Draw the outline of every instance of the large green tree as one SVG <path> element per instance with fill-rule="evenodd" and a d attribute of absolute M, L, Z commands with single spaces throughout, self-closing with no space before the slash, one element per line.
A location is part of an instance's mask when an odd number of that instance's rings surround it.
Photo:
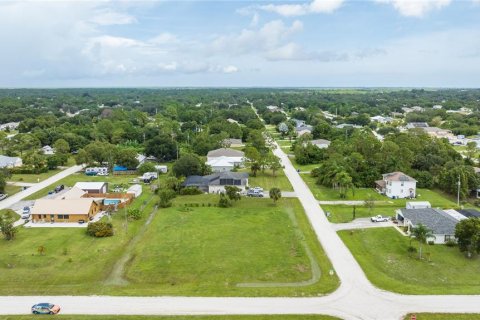
<path fill-rule="evenodd" d="M 461 252 L 465 252 L 469 258 L 475 253 L 480 253 L 480 218 L 471 218 L 462 220 L 456 225 L 455 230 L 455 236 L 457 240 L 458 246 Z"/>

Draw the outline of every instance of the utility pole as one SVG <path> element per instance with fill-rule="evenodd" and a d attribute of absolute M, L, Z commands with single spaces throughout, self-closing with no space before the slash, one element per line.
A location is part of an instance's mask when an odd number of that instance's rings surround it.
<path fill-rule="evenodd" d="M 459 201 L 460 203 L 460 185 L 461 187 L 460 175 L 458 176 L 458 180 L 457 187 L 458 185 L 457 194 L 457 204 L 458 208 L 460 206 Z"/>

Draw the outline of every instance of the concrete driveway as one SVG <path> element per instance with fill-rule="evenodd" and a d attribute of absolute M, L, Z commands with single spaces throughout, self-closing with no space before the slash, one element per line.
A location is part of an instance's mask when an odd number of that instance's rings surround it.
<path fill-rule="evenodd" d="M 352 221 L 353 222 L 346 223 L 332 224 L 332 228 L 336 231 L 342 230 L 357 229 L 376 228 L 387 227 L 391 227 L 395 226 L 392 221 L 382 222 L 373 222 L 368 218 L 359 218 Z"/>

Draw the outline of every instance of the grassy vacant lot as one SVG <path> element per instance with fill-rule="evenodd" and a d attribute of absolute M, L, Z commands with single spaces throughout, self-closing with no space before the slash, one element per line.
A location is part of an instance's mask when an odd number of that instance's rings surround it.
<path fill-rule="evenodd" d="M 380 228 L 352 231 L 340 231 L 339 235 L 351 251 L 372 283 L 381 289 L 406 294 L 480 294 L 480 273 L 478 272 L 479 258 L 468 259 L 455 247 L 449 247 L 442 245 L 424 246 L 424 253 L 430 253 L 431 262 L 424 260 L 419 260 L 415 254 L 411 258 L 406 251 L 411 239 L 403 236 L 393 228 Z M 416 246 L 415 242 L 411 243 Z"/>
<path fill-rule="evenodd" d="M 49 171 L 45 173 L 35 174 L 13 174 L 11 178 L 8 179 L 8 181 L 23 182 L 32 183 L 36 183 L 44 180 L 62 171 L 64 169 L 56 169 L 54 170 L 49 170 Z"/>
<path fill-rule="evenodd" d="M 415 313 L 417 320 L 480 320 L 480 314 L 440 314 L 434 313 L 436 314 L 428 313 Z M 407 314 L 409 315 L 405 316 L 404 320 L 410 320 L 412 314 Z"/>
<path fill-rule="evenodd" d="M 11 196 L 21 191 L 22 189 L 22 187 L 10 185 L 6 185 L 5 188 L 5 193 Z"/>
<path fill-rule="evenodd" d="M 116 176 L 112 175 L 106 176 L 88 176 L 82 173 L 75 173 L 35 193 L 26 198 L 28 200 L 34 200 L 42 197 L 47 195 L 49 191 L 54 190 L 55 186 L 63 184 L 63 185 L 71 187 L 77 182 L 100 182 L 100 181 L 109 183 L 109 188 L 111 188 L 117 184 L 129 184 L 134 178 L 138 178 L 138 175 L 120 175 Z M 164 179 L 167 175 L 159 175 L 160 180 Z M 156 179 L 154 183 L 159 182 Z"/>
<path fill-rule="evenodd" d="M 322 209 L 331 213 L 329 220 L 333 223 L 344 223 L 349 222 L 353 220 L 353 206 L 349 205 L 322 205 Z M 377 205 L 373 208 L 372 212 L 367 208 L 363 206 L 356 206 L 355 217 L 360 218 L 369 217 L 377 215 L 388 216 L 395 216 L 395 210 L 401 208 L 397 206 L 389 204 L 380 204 L 382 205 Z"/>
<path fill-rule="evenodd" d="M 249 186 L 254 187 L 259 186 L 268 191 L 269 190 L 274 187 L 278 187 L 283 191 L 293 191 L 293 188 L 290 183 L 288 179 L 285 175 L 282 169 L 276 171 L 276 176 L 274 177 L 271 170 L 267 169 L 263 172 L 261 170 L 257 172 L 257 176 L 255 177 L 252 175 L 249 169 L 245 169 L 241 170 L 249 173 Z"/>
<path fill-rule="evenodd" d="M 338 279 L 327 274 L 331 267 L 315 236 L 297 199 L 283 199 L 275 206 L 270 199 L 242 199 L 231 208 L 208 207 L 208 203 L 218 203 L 218 196 L 209 195 L 178 197 L 173 208 L 160 209 L 143 238 L 134 251 L 134 257 L 130 262 L 125 276 L 132 285 L 116 288 L 115 294 L 123 294 L 131 292 L 130 286 L 138 288 L 138 293 L 157 295 L 176 295 L 275 296 L 279 295 L 292 296 L 314 295 L 330 292 L 338 286 Z M 307 286 L 296 286 L 295 282 L 306 281 L 312 277 L 311 264 L 305 250 L 303 240 L 308 245 L 320 267 L 322 275 L 317 283 Z M 259 287 L 238 287 L 242 283 L 261 283 Z M 289 286 L 265 287 L 276 283 L 289 283 Z M 289 217 L 291 213 L 299 223 L 297 228 Z M 185 207 L 184 203 L 199 203 L 198 207 Z"/>
<path fill-rule="evenodd" d="M 231 315 L 209 316 L 131 316 L 116 315 L 112 316 L 102 315 L 62 315 L 60 314 L 55 316 L 55 319 L 66 320 L 298 320 L 334 320 L 339 318 L 329 316 L 319 315 Z M 0 316 L 0 320 L 31 320 L 33 316 L 11 316 L 8 315 L 4 316 Z"/>
<path fill-rule="evenodd" d="M 376 192 L 374 188 L 355 188 L 355 195 L 352 194 L 352 191 L 348 191 L 346 199 L 340 199 L 339 192 L 331 188 L 320 186 L 315 183 L 316 179 L 310 176 L 310 174 L 301 174 L 302 177 L 313 193 L 318 200 L 328 201 L 349 200 L 366 200 L 370 194 L 376 201 L 385 201 L 399 207 L 405 207 L 406 201 L 429 201 L 433 207 L 452 208 L 456 207 L 456 203 L 452 196 L 439 191 L 417 188 L 417 198 L 413 200 L 403 199 L 390 199 Z"/>
<path fill-rule="evenodd" d="M 114 215 L 113 220 L 115 236 L 108 238 L 93 238 L 86 235 L 84 228 L 21 228 L 13 241 L 0 240 L 0 294 L 4 295 L 47 294 L 86 294 L 101 293 L 103 281 L 122 252 L 125 246 L 144 222 L 147 214 L 144 214 L 143 220 L 128 223 L 128 233 L 125 232 L 123 210 Z M 131 207 L 138 207 L 152 195 L 146 192 L 133 203 Z M 38 246 L 44 246 L 46 250 L 44 256 L 38 253 Z M 150 212 L 153 206 L 153 201 L 148 209 L 144 210 Z"/>
<path fill-rule="evenodd" d="M 122 209 L 112 218 L 115 230 L 115 237 L 97 239 L 86 236 L 85 229 L 69 228 L 21 228 L 14 241 L 0 241 L 0 295 L 77 295 L 81 294 L 130 295 L 205 295 L 209 296 L 228 295 L 250 296 L 259 295 L 273 296 L 280 295 L 290 296 L 317 295 L 333 291 L 338 285 L 337 277 L 328 275 L 331 265 L 322 250 L 297 199 L 283 199 L 275 206 L 270 199 L 242 199 L 232 208 L 208 207 L 208 203 L 218 203 L 218 196 L 212 195 L 178 197 L 173 208 L 157 210 L 152 221 L 133 243 L 132 240 L 145 224 L 148 214 L 152 212 L 155 200 L 149 202 L 143 211 L 143 218 L 138 221 L 129 221 L 127 233 Z M 106 282 L 115 266 L 131 243 L 133 254 L 121 270 L 128 283 Z M 305 244 L 312 251 L 321 271 L 320 280 L 309 286 L 295 286 L 297 282 L 310 279 L 312 275 L 312 266 L 306 253 Z M 131 205 L 138 207 L 151 197 L 151 193 L 146 189 L 143 195 Z M 263 282 L 260 287 L 238 287 L 237 284 L 246 282 Z M 288 287 L 264 287 L 264 283 L 290 283 Z M 38 253 L 38 246 L 46 247 L 45 256 Z M 198 207 L 185 207 L 185 203 L 199 203 Z M 294 223 L 289 214 L 297 218 L 298 228 Z"/>

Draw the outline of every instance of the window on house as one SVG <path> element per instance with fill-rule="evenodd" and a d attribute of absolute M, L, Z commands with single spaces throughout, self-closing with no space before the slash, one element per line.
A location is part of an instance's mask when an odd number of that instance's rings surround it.
<path fill-rule="evenodd" d="M 65 220 L 68 220 L 69 219 L 69 215 L 65 215 L 63 216 Z"/>
<path fill-rule="evenodd" d="M 58 215 L 58 219 L 65 219 L 63 217 L 65 216 L 61 215 Z"/>
<path fill-rule="evenodd" d="M 445 235 L 445 240 L 444 238 L 445 242 L 447 242 L 453 240 L 454 240 L 454 236 L 450 235 Z"/>

